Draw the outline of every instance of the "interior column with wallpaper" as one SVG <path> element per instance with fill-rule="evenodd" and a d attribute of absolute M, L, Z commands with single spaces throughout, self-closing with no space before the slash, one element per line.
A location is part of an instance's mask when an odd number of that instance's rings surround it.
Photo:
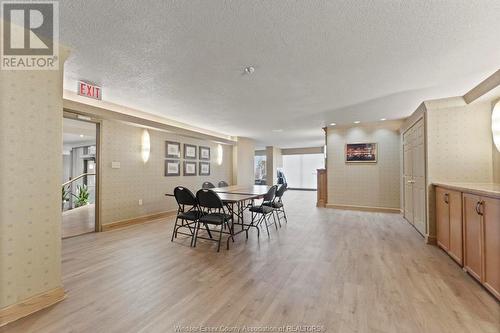
<path fill-rule="evenodd" d="M 63 64 L 68 54 L 67 50 L 59 49 L 59 70 L 0 70 L 0 156 L 0 229 L 0 326 L 60 301 L 65 297 L 61 277 L 61 237 L 60 233 L 61 217 L 62 130 L 63 104 L 62 94 L 63 74 Z"/>

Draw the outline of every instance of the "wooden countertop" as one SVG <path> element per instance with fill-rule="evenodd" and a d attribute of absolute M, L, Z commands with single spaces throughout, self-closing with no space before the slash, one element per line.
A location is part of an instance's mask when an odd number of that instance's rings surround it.
<path fill-rule="evenodd" d="M 479 195 L 489 196 L 491 197 L 500 198 L 500 183 L 471 183 L 449 182 L 433 182 L 433 185 L 451 189 L 463 192 L 472 193 Z"/>

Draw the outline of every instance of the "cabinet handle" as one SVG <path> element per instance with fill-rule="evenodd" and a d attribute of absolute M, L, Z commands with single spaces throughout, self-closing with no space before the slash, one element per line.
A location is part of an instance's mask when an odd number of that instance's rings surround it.
<path fill-rule="evenodd" d="M 446 193 L 444 195 L 444 202 L 447 204 L 449 204 L 449 195 L 450 194 Z"/>
<path fill-rule="evenodd" d="M 484 214 L 480 211 L 480 205 L 481 207 L 482 203 L 481 201 L 478 201 L 475 207 L 476 213 L 481 216 Z"/>
<path fill-rule="evenodd" d="M 484 214 L 484 201 L 480 201 L 479 203 L 478 210 L 478 214 L 481 216 L 485 215 Z"/>

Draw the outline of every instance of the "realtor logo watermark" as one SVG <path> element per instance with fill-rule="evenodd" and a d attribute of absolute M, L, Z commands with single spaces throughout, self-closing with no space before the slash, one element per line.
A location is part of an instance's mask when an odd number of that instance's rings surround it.
<path fill-rule="evenodd" d="M 58 1 L 3 1 L 1 4 L 2 31 L 1 32 L 2 40 L 1 47 L 1 70 L 57 70 L 59 67 L 58 46 L 59 32 Z"/>

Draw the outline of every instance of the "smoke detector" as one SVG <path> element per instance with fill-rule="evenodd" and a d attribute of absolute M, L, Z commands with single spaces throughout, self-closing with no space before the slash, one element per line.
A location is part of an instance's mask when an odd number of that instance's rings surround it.
<path fill-rule="evenodd" d="M 253 66 L 248 66 L 244 68 L 244 73 L 246 74 L 250 74 L 254 73 L 255 69 Z"/>

